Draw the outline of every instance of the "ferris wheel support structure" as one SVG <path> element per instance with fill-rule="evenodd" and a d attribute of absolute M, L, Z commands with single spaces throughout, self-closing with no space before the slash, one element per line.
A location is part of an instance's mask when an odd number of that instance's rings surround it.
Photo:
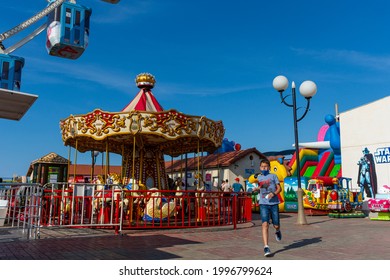
<path fill-rule="evenodd" d="M 10 54 L 11 53 L 25 44 L 41 33 L 41 32 L 45 30 L 47 26 L 47 23 L 44 23 L 31 33 L 27 36 L 15 44 L 10 47 L 3 50 L 1 51 L 0 49 L 0 53 L 6 54 Z"/>

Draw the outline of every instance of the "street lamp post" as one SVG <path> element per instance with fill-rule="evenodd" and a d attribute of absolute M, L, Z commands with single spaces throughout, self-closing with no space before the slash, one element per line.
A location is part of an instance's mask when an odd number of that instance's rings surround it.
<path fill-rule="evenodd" d="M 297 116 L 297 112 L 296 95 L 295 82 L 293 81 L 291 85 L 292 89 L 292 104 L 287 103 L 286 100 L 287 96 L 282 95 L 289 85 L 288 79 L 284 76 L 276 76 L 273 81 L 273 87 L 279 92 L 282 103 L 289 107 L 293 108 L 294 127 L 295 147 L 295 160 L 297 165 L 296 169 L 297 175 L 297 179 L 298 187 L 297 191 L 298 207 L 298 212 L 297 223 L 303 225 L 307 224 L 306 218 L 304 213 L 303 200 L 303 191 L 301 187 L 301 183 L 299 150 L 298 129 L 298 122 L 304 118 L 309 111 L 310 103 L 310 99 L 315 95 L 317 91 L 317 87 L 315 83 L 311 81 L 304 81 L 299 88 L 300 93 L 306 100 L 306 106 L 305 111 L 299 119 Z"/>

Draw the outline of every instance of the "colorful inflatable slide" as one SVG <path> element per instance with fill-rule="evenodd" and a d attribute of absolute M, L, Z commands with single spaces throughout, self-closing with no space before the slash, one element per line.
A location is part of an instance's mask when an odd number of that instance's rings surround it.
<path fill-rule="evenodd" d="M 297 164 L 296 157 L 299 156 L 301 183 L 302 188 L 306 189 L 307 186 L 310 179 L 319 179 L 326 185 L 332 185 L 332 178 L 338 177 L 342 177 L 341 156 L 339 147 L 340 143 L 340 131 L 335 117 L 331 115 L 327 115 L 325 118 L 326 125 L 322 126 L 318 134 L 317 141 L 318 142 L 300 143 L 299 155 L 294 154 L 288 164 L 289 165 L 291 176 L 284 178 L 284 211 L 296 211 L 297 207 L 297 202 L 296 191 L 298 186 L 297 177 Z"/>
<path fill-rule="evenodd" d="M 320 154 L 318 150 L 312 149 L 304 148 L 299 151 L 300 162 L 301 176 L 312 178 L 321 176 L 336 177 L 341 176 L 341 164 L 336 164 L 334 158 L 334 154 L 332 151 L 328 150 Z M 291 176 L 297 176 L 297 171 L 296 154 L 294 154 L 289 164 L 291 168 Z"/>

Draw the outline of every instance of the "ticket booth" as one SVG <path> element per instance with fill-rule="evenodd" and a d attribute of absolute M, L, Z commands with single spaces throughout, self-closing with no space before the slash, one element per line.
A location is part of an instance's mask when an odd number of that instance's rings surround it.
<path fill-rule="evenodd" d="M 29 169 L 27 175 L 30 179 L 31 183 L 38 183 L 42 185 L 48 183 L 52 183 L 63 182 L 67 181 L 68 167 L 68 160 L 54 153 L 51 153 L 38 159 L 32 162 Z"/>

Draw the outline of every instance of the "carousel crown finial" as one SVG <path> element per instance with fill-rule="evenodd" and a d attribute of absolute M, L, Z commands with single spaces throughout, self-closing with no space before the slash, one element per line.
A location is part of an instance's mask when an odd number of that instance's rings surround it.
<path fill-rule="evenodd" d="M 135 79 L 137 87 L 140 88 L 149 88 L 149 89 L 153 88 L 156 82 L 155 78 L 152 74 L 148 73 L 142 73 L 138 75 L 137 75 L 136 79 Z"/>

